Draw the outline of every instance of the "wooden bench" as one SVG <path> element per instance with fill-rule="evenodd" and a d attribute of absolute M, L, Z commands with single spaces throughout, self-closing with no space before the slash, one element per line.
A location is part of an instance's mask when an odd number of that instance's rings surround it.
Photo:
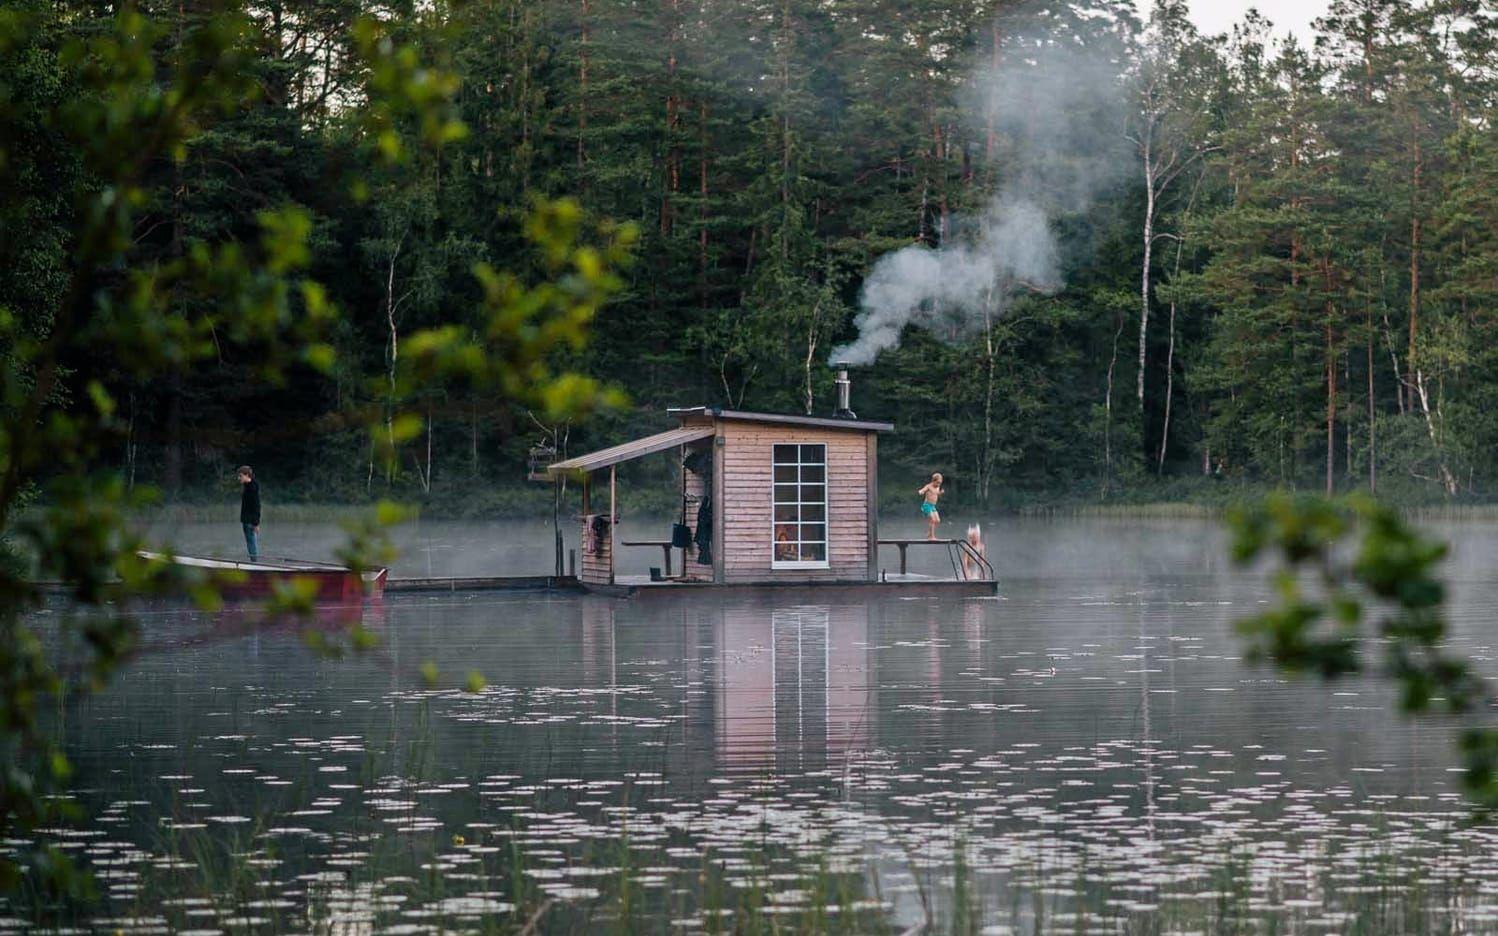
<path fill-rule="evenodd" d="M 627 547 L 658 547 L 662 549 L 664 562 L 663 575 L 669 578 L 672 574 L 672 554 L 673 545 L 670 540 L 632 540 L 630 541 L 621 541 L 619 545 Z M 685 572 L 685 556 L 683 562 L 683 572 Z"/>

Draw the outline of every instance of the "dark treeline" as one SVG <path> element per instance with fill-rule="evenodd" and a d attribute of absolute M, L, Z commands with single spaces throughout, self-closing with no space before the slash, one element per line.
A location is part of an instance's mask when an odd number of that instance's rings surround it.
<path fill-rule="evenodd" d="M 1336 0 L 1310 43 L 1287 41 L 1252 16 L 1229 37 L 1200 37 L 1179 2 L 1159 3 L 1146 19 L 1119 0 L 457 0 L 388 5 L 359 0 L 259 0 L 249 5 L 256 100 L 213 123 L 152 171 L 151 201 L 131 250 L 141 266 L 183 255 L 200 242 L 256 237 L 256 214 L 290 202 L 311 210 L 314 272 L 344 312 L 337 370 L 269 385 L 226 350 L 211 371 L 132 387 L 112 360 L 68 362 L 105 383 L 128 412 L 117 464 L 128 477 L 190 498 L 226 485 L 232 465 L 254 462 L 283 497 L 352 501 L 389 490 L 484 505 L 476 492 L 520 489 L 528 448 L 554 432 L 517 408 L 443 389 L 401 404 L 429 414 L 428 427 L 393 471 L 374 455 L 365 426 L 394 403 L 381 393 L 406 332 L 443 323 L 471 328 L 482 288 L 469 271 L 479 260 L 524 273 L 523 217 L 536 198 L 575 195 L 593 216 L 636 223 L 642 235 L 625 294 L 602 313 L 572 367 L 620 386 L 629 404 L 564 434 L 572 451 L 664 426 L 664 407 L 702 403 L 792 412 L 831 408 L 831 349 L 857 337 L 863 283 L 882 255 L 905 248 L 951 249 L 988 235 L 996 201 L 1026 187 L 1035 160 L 1017 155 L 1025 140 L 1051 146 L 1041 159 L 1094 173 L 1085 199 L 1037 182 L 1041 231 L 998 225 L 998 252 L 1055 237 L 1054 280 L 994 273 L 979 302 L 948 310 L 928 299 L 897 343 L 855 374 L 854 408 L 900 426 L 881 449 L 890 479 L 944 470 L 961 499 L 997 505 L 1045 496 L 1154 497 L 1241 483 L 1360 489 L 1406 498 L 1479 497 L 1494 491 L 1498 468 L 1484 456 L 1498 445 L 1498 147 L 1494 147 L 1498 20 L 1490 3 Z M 8 160 L 0 173 L 0 308 L 40 337 L 67 281 L 71 207 L 93 183 L 47 117 L 72 95 L 58 61 L 70 37 L 89 34 L 114 7 L 84 0 L 11 0 L 47 22 L 24 46 L 0 50 Z M 359 165 L 371 127 L 348 117 L 373 80 L 351 52 L 353 22 L 374 14 L 456 79 L 466 137 L 388 169 Z M 207 0 L 144 0 L 141 13 L 164 24 L 163 64 Z M 1053 86 L 1058 50 L 1079 64 L 1060 84 L 1094 82 L 1099 93 L 1027 97 L 1012 90 Z"/>

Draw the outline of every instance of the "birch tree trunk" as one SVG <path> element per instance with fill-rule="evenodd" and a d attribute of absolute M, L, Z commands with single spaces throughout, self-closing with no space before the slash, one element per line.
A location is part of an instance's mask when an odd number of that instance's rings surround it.
<path fill-rule="evenodd" d="M 1458 484 L 1445 459 L 1443 447 L 1436 417 L 1432 411 L 1429 400 L 1429 393 L 1425 376 L 1421 369 L 1415 367 L 1414 372 L 1415 380 L 1413 390 L 1420 405 L 1421 412 L 1436 456 L 1440 482 L 1447 495 L 1456 495 L 1458 488 Z"/>
<path fill-rule="evenodd" d="M 1145 203 L 1140 232 L 1142 255 L 1139 265 L 1139 318 L 1136 381 L 1136 405 L 1140 420 L 1138 441 L 1141 460 L 1145 465 L 1153 453 L 1159 463 L 1164 458 L 1150 449 L 1145 416 L 1150 327 L 1153 248 L 1157 236 L 1158 214 L 1175 180 L 1213 149 L 1210 95 L 1203 93 L 1201 77 L 1190 63 L 1201 48 L 1201 38 L 1184 13 L 1184 4 L 1156 3 L 1151 6 L 1138 62 L 1138 81 L 1130 124 L 1138 129 L 1126 130 L 1124 135 L 1134 146 L 1144 184 Z"/>
<path fill-rule="evenodd" d="M 1408 386 L 1409 382 L 1402 371 L 1394 339 L 1394 330 L 1386 309 L 1382 316 L 1384 342 L 1390 358 L 1398 397 L 1398 410 L 1401 415 L 1407 414 L 1413 405 L 1412 401 L 1413 393 Z"/>
<path fill-rule="evenodd" d="M 433 433 L 431 405 L 429 399 L 427 408 L 426 423 L 426 440 L 425 467 L 413 452 L 412 456 L 418 480 L 422 487 L 424 493 L 430 493 L 431 487 L 433 447 L 432 437 Z"/>
<path fill-rule="evenodd" d="M 1169 306 L 1168 327 L 1169 331 L 1166 366 L 1166 379 L 1163 414 L 1161 436 L 1157 459 L 1157 477 L 1163 476 L 1163 469 L 1168 447 L 1172 409 L 1173 387 L 1173 363 L 1176 338 L 1176 320 L 1177 302 L 1173 297 Z M 1180 247 L 1178 243 L 1176 266 L 1178 272 Z"/>
<path fill-rule="evenodd" d="M 393 421 L 397 389 L 397 366 L 399 350 L 399 334 L 396 314 L 399 302 L 394 293 L 395 274 L 398 258 L 403 248 L 404 232 L 397 241 L 388 263 L 385 304 L 388 332 L 387 376 L 388 390 L 386 405 L 387 436 L 390 450 L 386 465 L 387 485 L 393 482 L 396 459 L 396 442 L 393 429 Z"/>
<path fill-rule="evenodd" d="M 1144 406 L 1147 340 L 1150 311 L 1150 278 L 1157 192 L 1155 170 L 1152 154 L 1153 119 L 1151 118 L 1142 137 L 1144 175 L 1146 187 L 1146 204 L 1143 222 L 1143 254 L 1140 285 L 1141 307 L 1138 348 L 1137 405 L 1142 414 Z"/>
<path fill-rule="evenodd" d="M 1169 310 L 1169 338 L 1167 351 L 1165 395 L 1161 437 L 1157 461 L 1157 476 L 1163 476 L 1163 468 L 1168 446 L 1173 400 L 1173 364 L 1176 341 L 1176 323 L 1177 299 L 1172 295 Z M 1173 283 L 1178 279 L 1184 250 L 1186 222 L 1189 218 L 1205 174 L 1201 173 L 1197 177 L 1176 235 L 1176 250 L 1171 277 Z"/>
<path fill-rule="evenodd" d="M 426 459 L 425 472 L 423 478 L 423 488 L 426 493 L 430 493 L 432 480 L 433 456 L 433 430 L 432 407 L 429 399 L 427 408 L 426 427 Z"/>
<path fill-rule="evenodd" d="M 1117 326 L 1113 339 L 1109 365 L 1106 374 L 1105 411 L 1104 439 L 1105 473 L 1102 495 L 1105 499 L 1110 492 L 1112 476 L 1114 472 L 1111 442 L 1112 404 L 1114 389 L 1114 382 L 1118 353 L 1119 342 L 1124 328 L 1124 317 L 1120 312 L 1117 316 Z"/>
<path fill-rule="evenodd" d="M 814 406 L 813 382 L 812 377 L 815 354 L 818 343 L 819 333 L 821 298 L 813 305 L 807 330 L 806 351 L 804 362 L 804 406 L 806 415 L 813 415 Z"/>
<path fill-rule="evenodd" d="M 1418 403 L 1436 456 L 1440 482 L 1447 495 L 1455 495 L 1459 485 L 1446 462 L 1437 422 L 1430 405 L 1428 387 L 1421 359 L 1417 350 L 1418 327 L 1421 308 L 1422 222 L 1420 207 L 1424 161 L 1418 126 L 1412 126 L 1413 160 L 1411 175 L 1410 200 L 1411 213 L 1410 232 L 1411 243 L 1409 269 L 1410 281 L 1408 305 L 1409 309 L 1408 342 L 1406 365 L 1414 380 L 1411 388 Z"/>
<path fill-rule="evenodd" d="M 993 448 L 993 406 L 996 383 L 996 354 L 993 330 L 993 312 L 994 290 L 990 287 L 984 303 L 984 330 L 987 373 L 984 407 L 984 428 L 982 458 L 979 480 L 979 499 L 984 506 L 988 504 L 995 459 Z"/>

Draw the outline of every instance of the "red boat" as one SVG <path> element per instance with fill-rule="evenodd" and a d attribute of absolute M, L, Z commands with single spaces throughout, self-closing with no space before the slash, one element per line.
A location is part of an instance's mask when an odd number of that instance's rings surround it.
<path fill-rule="evenodd" d="M 209 557 L 200 557 L 141 552 L 141 558 L 162 561 L 211 573 L 239 573 L 229 577 L 232 581 L 221 580 L 220 591 L 226 599 L 257 599 L 269 597 L 280 583 L 289 584 L 292 580 L 313 581 L 316 585 L 315 599 L 320 602 L 337 603 L 357 603 L 367 598 L 381 598 L 389 570 L 383 568 L 358 572 L 347 567 L 334 564 L 292 559 L 259 559 L 252 562 Z"/>

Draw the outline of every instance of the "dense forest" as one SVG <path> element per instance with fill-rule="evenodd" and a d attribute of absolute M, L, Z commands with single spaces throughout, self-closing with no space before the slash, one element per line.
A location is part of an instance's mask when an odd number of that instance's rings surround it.
<path fill-rule="evenodd" d="M 1375 491 L 1406 500 L 1486 497 L 1498 489 L 1498 468 L 1483 457 L 1498 444 L 1498 8 L 1476 0 L 1335 0 L 1310 43 L 1289 39 L 1252 13 L 1230 36 L 1200 36 L 1176 0 L 1140 12 L 1121 0 L 429 0 L 255 0 L 243 42 L 255 91 L 150 166 L 128 256 L 142 270 L 211 243 L 255 239 L 262 212 L 292 203 L 310 212 L 311 269 L 342 312 L 331 372 L 307 368 L 270 383 L 226 343 L 213 365 L 136 384 L 115 359 L 68 361 L 121 401 L 119 445 L 99 454 L 131 484 L 152 483 L 185 500 L 221 495 L 238 463 L 256 464 L 272 500 L 358 501 L 384 492 L 489 510 L 522 491 L 530 446 L 561 441 L 574 452 L 666 426 L 665 407 L 703 404 L 791 412 L 830 410 L 833 356 L 854 359 L 854 409 L 898 424 L 880 451 L 892 480 L 943 470 L 960 500 L 996 507 L 1059 497 L 1095 499 L 1201 496 L 1246 485 Z M 473 327 L 486 287 L 473 268 L 536 269 L 522 229 L 532 204 L 572 195 L 592 218 L 634 223 L 640 233 L 624 287 L 562 364 L 620 388 L 617 406 L 580 425 L 553 425 L 518 404 L 438 384 L 390 400 L 404 335 L 436 326 Z M 53 116 L 77 94 L 63 65 L 72 40 L 99 31 L 116 7 L 93 0 L 12 0 L 6 5 L 43 23 L 0 52 L 0 315 L 43 337 L 69 280 L 75 207 L 96 183 Z M 380 79 L 355 52 L 356 22 L 370 15 L 453 80 L 464 133 L 437 148 L 403 125 L 412 159 L 372 164 L 368 120 L 352 119 Z M 142 0 L 137 10 L 159 26 L 159 89 L 168 103 L 183 36 L 222 5 L 203 0 Z M 375 457 L 366 426 L 397 406 L 426 414 L 425 427 L 394 465 Z"/>

